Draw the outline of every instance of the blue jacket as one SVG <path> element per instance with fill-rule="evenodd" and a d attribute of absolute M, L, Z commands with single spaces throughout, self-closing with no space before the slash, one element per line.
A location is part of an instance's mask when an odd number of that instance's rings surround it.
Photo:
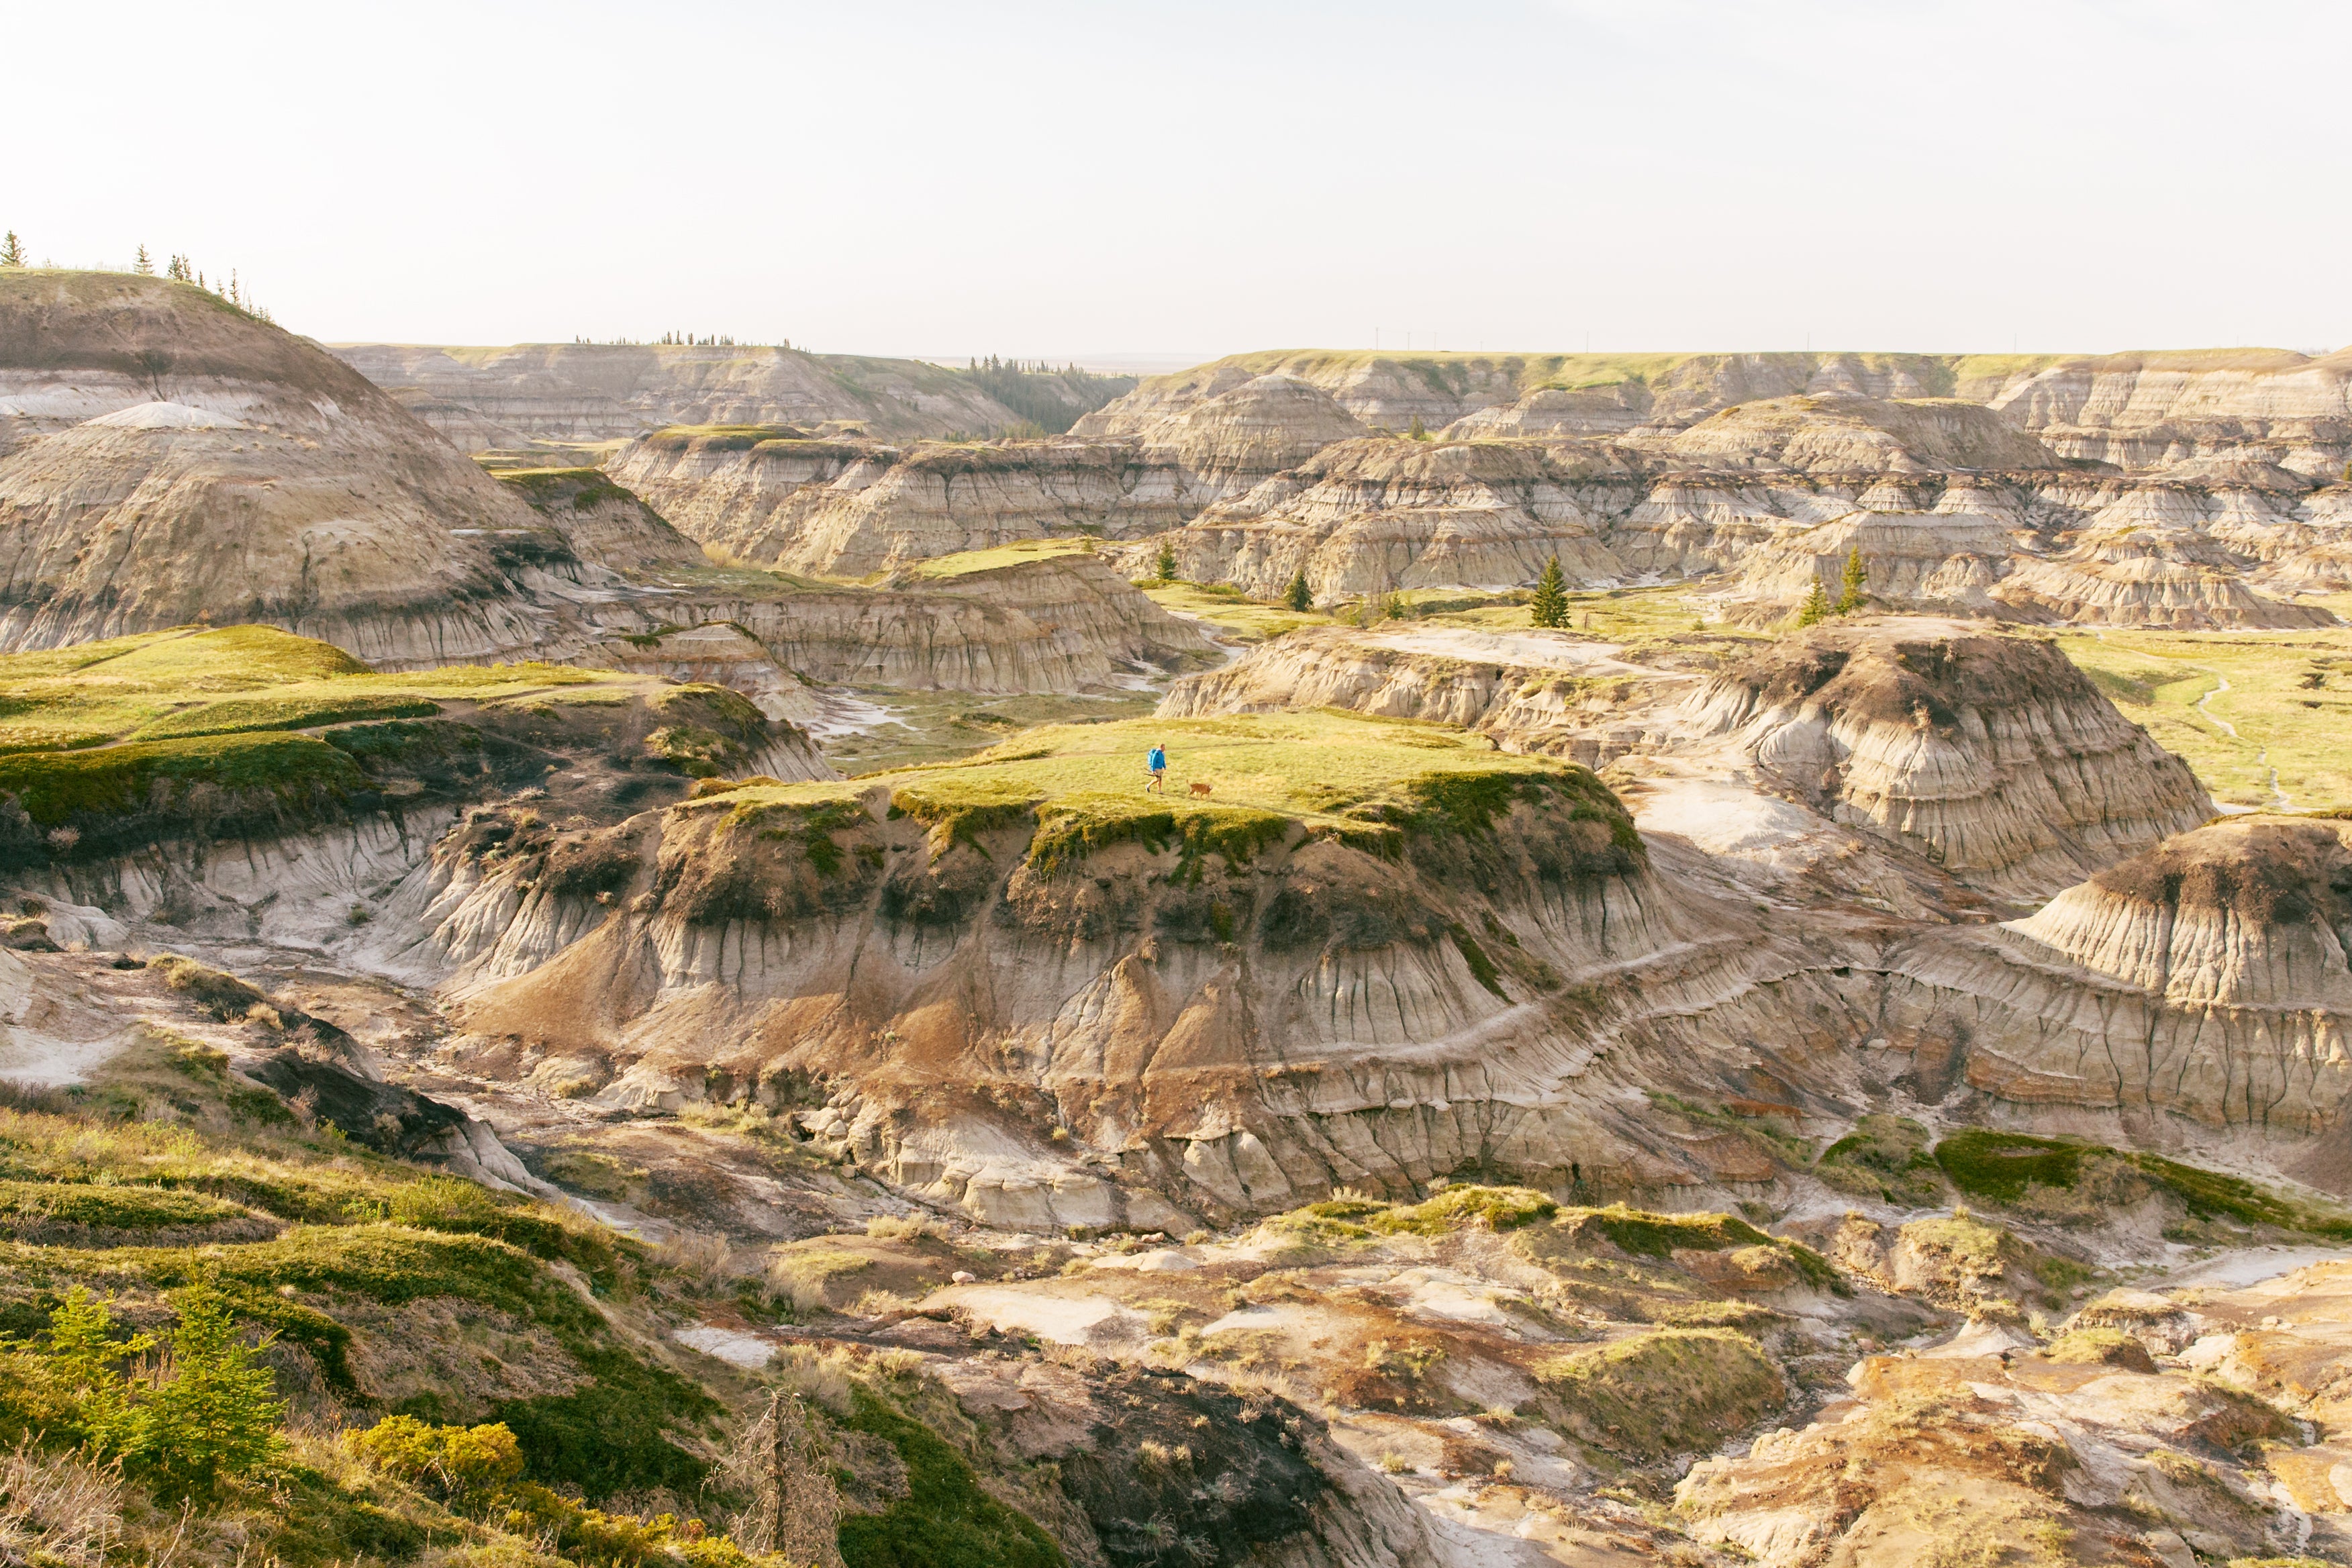
<path fill-rule="evenodd" d="M 1147 761 L 1147 768 L 1151 771 L 1164 771 L 1168 765 L 1165 753 L 1162 749 L 1156 747 L 1150 752 Z"/>

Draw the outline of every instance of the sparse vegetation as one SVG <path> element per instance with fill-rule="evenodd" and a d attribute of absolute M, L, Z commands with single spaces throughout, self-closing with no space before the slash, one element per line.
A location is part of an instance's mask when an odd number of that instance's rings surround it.
<path fill-rule="evenodd" d="M 1538 1367 L 1537 1376 L 1579 1437 L 1595 1446 L 1641 1458 L 1712 1449 L 1727 1435 L 1759 1422 L 1784 1396 L 1783 1380 L 1752 1339 L 1727 1329 L 1663 1329 L 1642 1331 L 1592 1349 L 1569 1352 Z"/>
<path fill-rule="evenodd" d="M 2248 1226 L 2269 1226 L 2337 1239 L 2352 1238 L 2352 1216 L 2328 1213 L 2263 1189 L 2244 1179 L 2207 1171 L 2140 1152 L 2111 1150 L 2096 1144 L 1969 1128 L 1937 1143 L 1933 1156 L 1945 1175 L 1965 1194 L 2001 1205 L 2031 1203 L 2039 1190 L 2054 1193 L 2071 1192 L 2083 1182 L 2086 1169 L 2123 1165 L 2181 1205 L 2195 1220 L 2222 1220 Z"/>

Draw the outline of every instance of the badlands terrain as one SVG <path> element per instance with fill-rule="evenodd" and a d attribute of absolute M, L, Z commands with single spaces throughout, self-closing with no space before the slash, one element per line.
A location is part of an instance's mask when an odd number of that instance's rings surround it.
<path fill-rule="evenodd" d="M 1247 354 L 1151 381 L 698 344 L 322 348 L 184 283 L 17 268 L 0 278 L 0 1563 L 836 1565 L 2249 1564 L 2352 1562 L 2351 743 L 2347 360 L 2258 350 L 2110 356 Z"/>

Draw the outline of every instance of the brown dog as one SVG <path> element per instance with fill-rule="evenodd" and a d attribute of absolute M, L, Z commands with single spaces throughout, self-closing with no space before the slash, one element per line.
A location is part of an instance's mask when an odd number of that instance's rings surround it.
<path fill-rule="evenodd" d="M 1193 782 L 1189 785 L 1190 795 L 1196 796 L 1207 796 L 1211 795 L 1213 786 L 1207 783 L 1200 782 Z"/>

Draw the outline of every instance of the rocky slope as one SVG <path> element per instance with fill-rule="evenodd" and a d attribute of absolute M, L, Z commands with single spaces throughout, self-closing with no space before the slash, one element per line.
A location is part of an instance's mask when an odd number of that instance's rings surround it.
<path fill-rule="evenodd" d="M 2145 1140 L 2200 1138 L 2200 1128 L 2249 1144 L 2275 1137 L 2289 1149 L 2323 1133 L 2289 1158 L 2333 1186 L 2351 1169 L 2336 1134 L 2347 1089 L 2340 1036 L 2352 989 L 2345 961 L 2343 886 L 2352 886 L 2352 867 L 2333 824 L 2235 818 L 2180 835 L 2066 891 L 2032 917 L 2000 926 L 1923 938 L 1890 955 L 1885 1039 L 1893 1047 L 1998 1099 L 2028 1108 L 2080 1107 Z"/>
<path fill-rule="evenodd" d="M 1737 665 L 1688 699 L 1682 716 L 1697 734 L 1725 737 L 1762 778 L 1837 818 L 1891 838 L 1986 889 L 2013 896 L 2041 896 L 2211 815 L 2211 802 L 2187 766 L 2131 724 L 2056 647 L 2045 642 L 1973 634 L 1961 624 L 1898 620 L 1812 631 Z"/>
<path fill-rule="evenodd" d="M 499 482 L 516 490 L 540 514 L 563 531 L 575 549 L 604 565 L 630 572 L 704 563 L 704 552 L 637 497 L 596 468 L 509 469 L 498 474 Z"/>
<path fill-rule="evenodd" d="M 15 271 L 0 281 L 0 403 L 10 408 L 18 436 L 0 468 L 0 645 L 40 647 L 200 621 L 266 620 L 332 640 L 373 659 L 413 664 L 494 656 L 541 638 L 530 584 L 584 569 L 570 537 L 486 476 L 365 380 L 315 347 L 190 286 L 126 275 Z"/>
<path fill-rule="evenodd" d="M 1490 588 L 1529 583 L 1555 552 L 1575 584 L 1605 584 L 1640 574 L 1733 574 L 1723 589 L 1742 619 L 1773 622 L 1861 550 L 1875 600 L 1888 608 L 2127 626 L 2317 625 L 2319 613 L 2276 598 L 2352 582 L 2341 492 L 2259 457 L 2197 458 L 2161 479 L 2126 479 L 2055 451 L 1979 404 L 1948 396 L 1892 399 L 1865 393 L 1922 390 L 1911 372 L 1831 376 L 1811 393 L 1742 403 L 1664 426 L 1601 423 L 1587 430 L 1490 419 L 1425 442 L 1377 435 L 1307 373 L 1223 362 L 1195 375 L 1154 384 L 1082 421 L 1069 440 L 906 449 L 806 438 L 795 432 L 668 432 L 632 445 L 615 471 L 690 533 L 730 557 L 819 574 L 857 575 L 908 560 L 1057 533 L 1086 532 L 1137 542 L 1121 559 L 1131 572 L 1150 570 L 1165 537 L 1183 575 L 1275 596 L 1302 569 L 1321 602 L 1426 586 Z M 2194 535 L 2167 552 L 2116 542 L 2156 521 Z M 1386 391 L 1362 405 L 1370 417 L 1388 406 Z M 2015 594 L 1991 591 L 2018 574 Z"/>
<path fill-rule="evenodd" d="M 1072 531 L 1124 538 L 1176 526 L 1223 497 L 1236 493 L 1360 428 L 1324 395 L 1294 380 L 1265 376 L 1163 420 L 1144 422 L 1115 440 L 1078 439 L 896 447 L 807 438 L 800 430 L 663 431 L 634 443 L 615 461 L 614 473 L 691 535 L 728 558 L 827 575 L 859 576 L 904 562 Z"/>
<path fill-rule="evenodd" d="M 1300 630 L 1251 649 L 1228 668 L 1179 681 L 1159 709 L 1170 717 L 1345 708 L 1364 713 L 1467 725 L 1507 749 L 1572 756 L 1621 778 L 1674 779 L 1669 796 L 1698 781 L 1797 807 L 1792 820 L 1856 829 L 1999 899 L 2042 898 L 2211 815 L 2211 803 L 2183 762 L 2158 748 L 2051 645 L 1981 634 L 1961 622 L 1889 618 L 1820 627 L 1747 653 L 1695 647 L 1673 662 L 1643 663 L 1619 647 L 1563 633 L 1480 634 L 1461 629 Z M 1727 797 L 1716 808 L 1728 818 L 1740 815 Z"/>
<path fill-rule="evenodd" d="M 578 442 L 625 437 L 669 426 L 847 425 L 880 437 L 985 435 L 1011 430 L 1027 420 L 966 374 L 917 361 L 812 354 L 784 347 L 572 344 L 481 348 L 380 344 L 336 344 L 333 353 L 467 451 L 538 441 Z M 1035 376 L 1036 392 L 1084 408 L 1127 384 L 1114 378 Z"/>
<path fill-rule="evenodd" d="M 2061 457 L 2102 461 L 2136 473 L 2161 469 L 2221 453 L 2246 452 L 2302 474 L 2334 479 L 2352 455 L 2352 361 L 2267 350 L 2222 350 L 2102 356 L 2033 355 L 1977 356 L 1830 353 L 1602 355 L 1422 354 L 1314 352 L 1244 354 L 1149 381 L 1080 425 L 1085 433 L 1116 433 L 1223 394 L 1250 377 L 1279 374 L 1319 386 L 1364 425 L 1402 432 L 1415 420 L 1455 437 L 1630 435 L 1669 437 L 1733 406 L 1786 398 L 1950 399 L 1988 407 Z"/>
<path fill-rule="evenodd" d="M 986 556 L 939 563 L 937 571 L 888 580 L 879 588 L 761 589 L 698 586 L 690 580 L 663 595 L 599 609 L 607 635 L 590 657 L 596 663 L 675 658 L 680 633 L 702 638 L 720 626 L 755 641 L 779 673 L 846 686 L 1000 694 L 1092 691 L 1213 660 L 1217 652 L 1196 623 L 1170 616 L 1089 553 L 1078 552 L 993 563 Z M 775 676 L 745 668 L 743 679 L 774 684 Z M 634 652 L 615 647 L 613 632 Z"/>
<path fill-rule="evenodd" d="M 662 622 L 663 589 L 634 579 L 693 572 L 707 563 L 701 548 L 597 469 L 523 469 L 495 480 L 336 360 L 197 289 L 125 275 L 16 272 L 0 295 L 0 374 L 13 445 L 0 463 L 0 543 L 14 550 L 0 595 L 0 645 L 37 647 L 172 625 L 265 621 L 327 639 L 382 667 L 411 668 L 529 653 L 573 658 L 610 635 Z M 915 684 L 952 684 L 961 677 L 945 668 Z"/>
<path fill-rule="evenodd" d="M 1438 444 L 1385 439 L 1343 441 L 1210 510 L 1170 537 L 1180 575 L 1189 580 L 1232 583 L 1262 598 L 1277 598 L 1297 573 L 1305 572 L 1313 595 L 1321 601 L 1433 585 L 1509 586 L 1535 579 L 1554 554 L 1578 583 L 1614 580 L 1626 571 L 1601 538 L 1608 515 L 1626 504 L 1633 476 L 1613 454 L 1525 443 Z M 1149 569 L 1158 541 L 1128 551 L 1124 560 L 1138 573 Z"/>

